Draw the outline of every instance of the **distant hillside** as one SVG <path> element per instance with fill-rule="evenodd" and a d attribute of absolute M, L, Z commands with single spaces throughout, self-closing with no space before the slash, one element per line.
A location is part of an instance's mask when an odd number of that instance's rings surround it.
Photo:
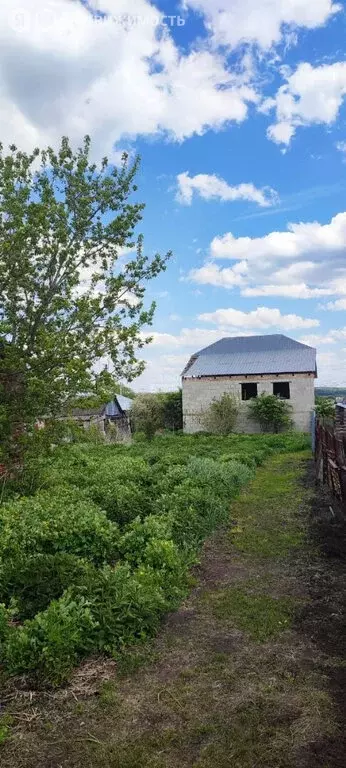
<path fill-rule="evenodd" d="M 339 387 L 341 388 L 331 387 L 315 387 L 315 395 L 318 397 L 346 397 L 346 388 Z"/>

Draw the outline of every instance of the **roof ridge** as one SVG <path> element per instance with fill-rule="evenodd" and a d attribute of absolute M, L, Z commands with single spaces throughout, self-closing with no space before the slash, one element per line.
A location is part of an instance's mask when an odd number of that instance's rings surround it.
<path fill-rule="evenodd" d="M 230 375 L 274 373 L 316 372 L 316 349 L 283 334 L 257 334 L 252 336 L 224 337 L 202 349 L 198 352 L 191 356 L 182 373 L 183 378 L 204 375 Z"/>

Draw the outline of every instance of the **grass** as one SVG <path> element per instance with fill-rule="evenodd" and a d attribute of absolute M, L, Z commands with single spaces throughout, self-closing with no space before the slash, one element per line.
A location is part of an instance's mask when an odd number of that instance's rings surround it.
<path fill-rule="evenodd" d="M 299 476 L 297 472 L 297 459 L 304 460 L 308 452 L 303 452 L 290 461 L 283 461 L 282 455 L 271 459 L 269 474 L 266 467 L 259 469 L 255 479 L 249 488 L 232 507 L 232 515 L 236 521 L 230 532 L 232 542 L 237 550 L 248 555 L 271 558 L 286 557 L 291 554 L 293 550 L 300 548 L 304 545 L 306 529 L 305 521 L 299 513 L 299 508 L 303 499 L 308 497 L 302 487 L 297 494 L 297 480 Z"/>
<path fill-rule="evenodd" d="M 259 595 L 251 593 L 244 588 L 228 588 L 209 595 L 213 613 L 220 620 L 232 620 L 236 627 L 248 633 L 254 642 L 263 642 L 278 635 L 285 629 L 290 627 L 294 613 L 295 601 L 290 598 L 274 598 L 266 594 Z"/>
<path fill-rule="evenodd" d="M 11 726 L 13 722 L 13 718 L 10 715 L 6 714 L 0 717 L 0 747 L 9 739 L 11 731 Z"/>
<path fill-rule="evenodd" d="M 306 564 L 312 556 L 306 533 L 307 505 L 311 492 L 302 483 L 308 454 L 274 456 L 259 471 L 251 485 L 232 506 L 230 527 L 212 538 L 205 546 L 201 564 L 195 573 L 195 586 L 182 608 L 171 616 L 156 641 L 116 657 L 116 673 L 110 668 L 109 679 L 101 680 L 96 692 L 79 694 L 81 676 L 72 681 L 69 695 L 56 693 L 52 699 L 36 699 L 32 706 L 40 713 L 29 728 L 22 727 L 2 746 L 1 768 L 107 768 L 256 768 L 296 768 L 301 765 L 307 766 L 308 747 L 335 733 L 335 716 L 322 671 L 322 659 L 317 648 L 297 630 L 295 614 L 309 598 Z M 107 662 L 103 662 L 102 674 L 107 674 Z"/>

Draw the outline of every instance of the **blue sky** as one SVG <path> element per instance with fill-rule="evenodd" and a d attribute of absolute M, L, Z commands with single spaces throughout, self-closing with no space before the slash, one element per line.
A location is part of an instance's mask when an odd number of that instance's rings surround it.
<path fill-rule="evenodd" d="M 25 7 L 16 0 L 4 0 L 0 12 L 0 99 L 3 143 L 14 141 L 27 150 L 34 144 L 56 143 L 64 132 L 77 144 L 85 132 L 92 134 L 96 154 L 117 157 L 123 148 L 141 155 L 140 197 L 147 205 L 142 226 L 147 252 L 173 250 L 174 255 L 166 273 L 149 286 L 148 294 L 158 305 L 153 329 L 154 343 L 146 350 L 147 370 L 136 383 L 136 389 L 166 389 L 178 386 L 180 370 L 191 353 L 222 336 L 281 332 L 318 347 L 319 383 L 346 385 L 346 70 L 345 47 L 346 17 L 344 4 L 327 0 L 237 0 L 133 1 L 117 0 L 50 0 L 27 0 Z"/>

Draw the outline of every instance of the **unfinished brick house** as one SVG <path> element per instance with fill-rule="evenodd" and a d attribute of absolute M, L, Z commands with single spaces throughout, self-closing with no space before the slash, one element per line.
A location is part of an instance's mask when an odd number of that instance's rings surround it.
<path fill-rule="evenodd" d="M 289 401 L 292 408 L 292 417 L 295 429 L 306 432 L 310 430 L 312 412 L 314 405 L 314 381 L 317 375 L 316 360 L 316 349 L 280 334 L 271 335 L 224 338 L 192 355 L 182 374 L 183 408 L 184 431 L 188 434 L 204 430 L 203 421 L 204 415 L 213 401 L 220 399 L 225 392 L 231 394 L 239 400 L 239 413 L 236 428 L 238 432 L 254 433 L 260 431 L 259 425 L 248 418 L 248 400 L 263 393 L 273 394 Z"/>

